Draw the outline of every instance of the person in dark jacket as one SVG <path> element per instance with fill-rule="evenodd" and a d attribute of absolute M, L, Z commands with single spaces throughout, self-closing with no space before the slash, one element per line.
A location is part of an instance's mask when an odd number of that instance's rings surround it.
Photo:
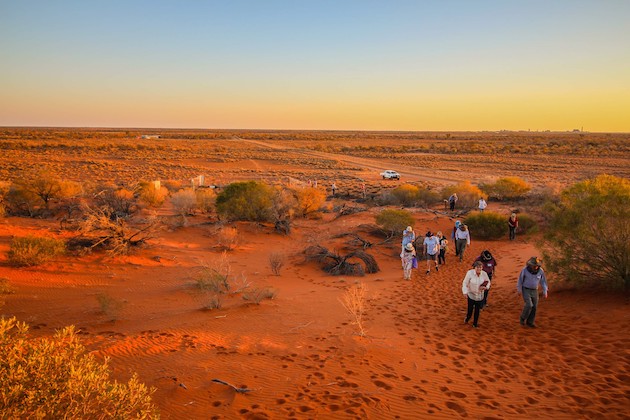
<path fill-rule="evenodd" d="M 495 259 L 492 254 L 488 250 L 484 250 L 475 260 L 475 262 L 480 261 L 483 265 L 483 271 L 485 271 L 491 281 L 493 281 L 493 276 L 494 276 L 497 263 Z M 484 298 L 482 304 L 482 309 L 489 306 L 487 302 L 488 293 L 489 289 L 486 289 L 484 293 Z"/>

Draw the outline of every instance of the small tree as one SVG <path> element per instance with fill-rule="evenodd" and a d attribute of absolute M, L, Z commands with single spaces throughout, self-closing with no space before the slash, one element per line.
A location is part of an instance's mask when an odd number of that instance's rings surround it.
<path fill-rule="evenodd" d="M 325 191 L 317 188 L 309 187 L 299 188 L 294 190 L 297 201 L 296 208 L 297 213 L 303 217 L 306 217 L 311 214 L 318 211 L 326 200 L 326 196 Z"/>
<path fill-rule="evenodd" d="M 546 245 L 544 255 L 547 267 L 575 284 L 597 285 L 605 287 L 630 290 L 630 180 L 607 175 L 601 175 L 595 178 L 575 184 L 562 192 L 560 203 L 548 205 L 549 215 L 549 226 L 545 235 Z"/>
<path fill-rule="evenodd" d="M 381 227 L 388 232 L 390 237 L 400 234 L 407 226 L 413 226 L 415 221 L 411 213 L 405 210 L 385 209 L 376 216 L 376 223 Z"/>

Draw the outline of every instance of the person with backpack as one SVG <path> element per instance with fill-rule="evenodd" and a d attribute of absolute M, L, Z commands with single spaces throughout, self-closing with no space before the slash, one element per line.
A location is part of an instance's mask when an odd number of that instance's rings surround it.
<path fill-rule="evenodd" d="M 408 226 L 403 232 L 402 243 L 402 249 L 404 252 L 406 244 L 410 243 L 413 245 L 416 238 L 415 232 L 414 232 L 412 227 Z"/>
<path fill-rule="evenodd" d="M 485 271 L 483 271 L 483 264 L 477 260 L 473 265 L 472 269 L 468 270 L 462 284 L 462 291 L 468 302 L 466 316 L 464 322 L 466 325 L 473 316 L 473 328 L 478 328 L 478 323 L 480 311 L 486 289 L 490 288 L 490 281 Z"/>
<path fill-rule="evenodd" d="M 475 260 L 475 262 L 481 262 L 483 265 L 483 271 L 487 274 L 490 281 L 492 281 L 495 273 L 495 269 L 497 265 L 496 261 L 492 254 L 488 250 L 484 250 Z M 484 297 L 481 309 L 483 309 L 488 306 L 487 301 L 489 289 L 484 290 Z"/>

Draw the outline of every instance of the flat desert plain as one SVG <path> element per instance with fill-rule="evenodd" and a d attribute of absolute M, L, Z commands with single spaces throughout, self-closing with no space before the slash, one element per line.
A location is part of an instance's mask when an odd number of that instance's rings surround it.
<path fill-rule="evenodd" d="M 276 234 L 273 224 L 242 222 L 223 224 L 213 214 L 196 214 L 183 226 L 169 225 L 130 255 L 113 257 L 99 252 L 86 255 L 70 254 L 36 267 L 16 268 L 6 262 L 12 237 L 32 234 L 69 238 L 75 233 L 60 229 L 59 219 L 0 218 L 0 277 L 7 279 L 15 292 L 5 296 L 0 314 L 27 322 L 34 337 L 47 337 L 66 325 L 75 325 L 86 347 L 100 358 L 109 357 L 113 379 L 126 382 L 135 371 L 142 382 L 156 389 L 153 398 L 164 419 L 360 419 L 483 418 L 489 419 L 566 418 L 630 419 L 630 300 L 625 294 L 574 289 L 550 275 L 550 296 L 540 302 L 536 329 L 521 327 L 518 321 L 523 302 L 515 290 L 517 276 L 529 257 L 537 255 L 542 233 L 486 242 L 473 238 L 462 263 L 450 248 L 445 265 L 426 276 L 423 262 L 410 281 L 404 281 L 400 261 L 400 237 L 387 242 L 371 233 L 376 214 L 385 208 L 362 198 L 361 184 L 365 184 L 368 198 L 408 181 L 436 188 L 469 179 L 474 185 L 504 176 L 518 176 L 533 184 L 532 192 L 561 187 L 600 173 L 629 177 L 628 135 L 577 133 L 419 133 L 190 131 L 143 130 L 4 129 L 0 141 L 0 171 L 5 180 L 16 180 L 29 171 L 45 168 L 73 181 L 130 184 L 143 180 L 169 180 L 187 185 L 192 177 L 204 174 L 209 183 L 220 185 L 247 179 L 294 183 L 318 182 L 329 191 L 325 210 L 316 218 L 294 219 L 290 235 Z M 467 302 L 461 291 L 461 282 L 473 259 L 488 248 L 499 262 L 489 297 L 489 307 L 482 311 L 478 330 L 463 322 Z M 223 295 L 219 309 L 206 309 L 208 297 L 195 286 L 200 271 L 219 262 L 228 263 L 233 276 L 256 287 L 271 287 L 276 295 L 257 304 L 244 300 L 241 292 Z M 365 250 L 377 260 L 380 271 L 360 277 L 328 275 L 316 261 L 306 260 L 304 250 L 316 244 L 344 255 L 359 248 L 359 243 L 347 234 L 355 234 L 373 244 Z M 447 212 L 440 206 L 412 209 L 416 232 L 450 232 L 456 218 L 465 219 L 465 215 Z M 359 285 L 365 290 L 364 336 L 342 303 L 349 290 Z M 489 210 L 507 214 L 516 206 L 535 214 L 537 200 L 514 203 L 489 202 Z M 143 209 L 136 217 L 176 218 L 168 203 L 157 209 Z M 218 233 L 227 226 L 238 233 L 233 248 L 225 253 Z M 401 172 L 402 180 L 383 181 L 378 174 L 387 168 Z M 270 255 L 280 254 L 285 262 L 277 275 L 271 270 Z M 160 134 L 160 139 L 135 139 L 144 134 Z M 328 189 L 331 181 L 339 188 L 334 198 Z M 98 302 L 101 296 L 109 297 L 109 308 Z M 343 213 L 349 206 L 363 211 Z"/>

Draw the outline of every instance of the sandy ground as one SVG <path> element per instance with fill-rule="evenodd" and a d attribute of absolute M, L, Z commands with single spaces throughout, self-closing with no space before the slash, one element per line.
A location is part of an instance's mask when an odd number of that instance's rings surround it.
<path fill-rule="evenodd" d="M 6 264 L 6 255 L 12 235 L 58 234 L 56 223 L 9 217 L 0 221 L 0 276 L 8 279 L 17 292 L 8 296 L 0 314 L 28 322 L 35 336 L 47 336 L 65 325 L 76 325 L 87 347 L 101 357 L 110 357 L 113 378 L 125 381 L 136 371 L 144 383 L 156 388 L 154 399 L 165 419 L 245 419 L 486 418 L 591 418 L 614 419 L 630 418 L 630 304 L 627 296 L 585 291 L 557 290 L 552 276 L 549 299 L 541 300 L 536 329 L 520 327 L 518 319 L 523 303 L 515 291 L 516 277 L 528 258 L 536 253 L 536 237 L 484 242 L 473 239 L 464 262 L 456 261 L 452 246 L 442 269 L 427 276 L 422 263 L 411 281 L 403 281 L 398 240 L 384 244 L 363 232 L 360 226 L 374 222 L 374 210 L 337 218 L 329 212 L 320 220 L 297 220 L 290 237 L 275 235 L 272 226 L 237 223 L 240 243 L 228 256 L 232 271 L 258 287 L 270 286 L 276 290 L 276 297 L 256 305 L 243 301 L 241 293 L 224 297 L 221 309 L 203 310 L 207 298 L 193 286 L 199 267 L 220 260 L 215 227 L 201 216 L 191 219 L 188 227 L 166 230 L 133 256 L 113 258 L 100 254 L 78 257 L 70 256 L 42 266 L 18 270 Z M 313 262 L 305 262 L 303 249 L 316 243 L 343 254 L 353 248 L 346 239 L 334 237 L 343 232 L 356 232 L 376 244 L 367 251 L 375 257 L 382 271 L 362 277 L 332 277 Z M 488 248 L 499 261 L 487 309 L 482 312 L 479 330 L 463 324 L 466 302 L 461 292 L 461 280 L 475 257 Z M 368 290 L 363 338 L 340 302 L 347 289 L 360 281 Z M 450 231 L 454 220 L 446 216 L 416 211 L 416 232 Z M 273 275 L 269 262 L 271 252 L 283 253 L 287 260 L 279 276 Z M 96 296 L 106 295 L 121 308 L 104 313 Z M 243 394 L 213 379 L 251 390 Z"/>

